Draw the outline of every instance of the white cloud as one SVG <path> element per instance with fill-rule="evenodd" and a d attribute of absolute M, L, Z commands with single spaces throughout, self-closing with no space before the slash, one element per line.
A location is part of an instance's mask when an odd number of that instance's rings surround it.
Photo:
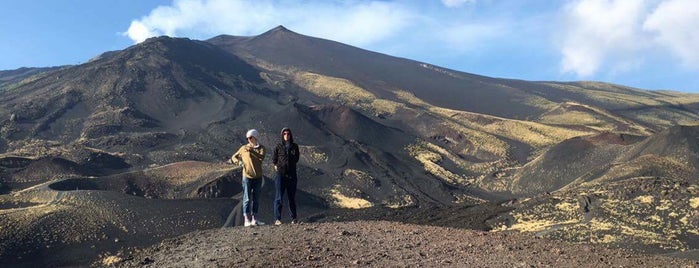
<path fill-rule="evenodd" d="M 614 74 L 640 68 L 651 55 L 661 58 L 666 57 L 668 52 L 680 59 L 685 66 L 691 69 L 699 69 L 699 13 L 699 1 L 691 0 L 645 0 L 637 1 L 615 0 L 576 0 L 565 7 L 562 14 L 564 23 L 559 33 L 562 38 L 559 49 L 562 57 L 561 63 L 562 71 L 568 73 L 574 73 L 580 77 L 589 77 L 600 72 Z"/>
<path fill-rule="evenodd" d="M 150 30 L 149 27 L 138 21 L 132 21 L 128 31 L 127 31 L 126 35 L 133 40 L 140 43 L 150 37 L 158 35 L 159 34 L 155 32 Z"/>
<path fill-rule="evenodd" d="M 333 40 L 379 52 L 437 64 L 436 58 L 455 65 L 446 67 L 456 67 L 492 59 L 495 66 L 508 63 L 502 59 L 518 58 L 536 68 L 546 69 L 559 60 L 561 74 L 593 79 L 649 70 L 654 62 L 673 60 L 669 53 L 679 58 L 687 66 L 699 70 L 699 26 L 699 0 L 568 0 L 552 4 L 541 2 L 457 0 L 427 1 L 369 0 L 175 0 L 171 5 L 158 7 L 142 18 L 133 21 L 125 34 L 135 42 L 141 42 L 149 37 L 164 35 L 204 39 L 220 34 L 243 35 L 256 35 L 280 25 L 302 34 Z M 480 4 L 464 9 L 454 8 L 476 2 Z M 551 37 L 556 40 L 554 48 L 548 41 Z"/>
<path fill-rule="evenodd" d="M 680 58 L 685 65 L 693 69 L 699 69 L 699 1 L 693 0 L 670 0 L 660 4 L 648 18 L 644 23 L 643 28 L 655 34 L 655 41 L 662 46 L 665 47 Z"/>
<path fill-rule="evenodd" d="M 458 7 L 466 3 L 473 3 L 477 1 L 475 0 L 442 0 L 442 2 L 445 6 L 450 7 Z"/>
<path fill-rule="evenodd" d="M 300 33 L 334 40 L 355 45 L 365 45 L 383 40 L 405 28 L 414 20 L 413 14 L 398 3 L 381 1 L 350 1 L 346 2 L 310 1 L 303 2 L 273 1 L 176 0 L 173 6 L 159 7 L 155 9 L 147 16 L 132 22 L 126 34 L 135 42 L 141 42 L 147 38 L 159 35 L 186 36 L 193 38 L 206 38 L 221 34 L 244 35 L 256 35 L 279 25 L 283 25 Z"/>
<path fill-rule="evenodd" d="M 599 69 L 607 64 L 611 65 L 610 69 L 627 69 L 638 64 L 637 54 L 644 46 L 644 38 L 641 27 L 643 17 L 646 7 L 643 1 L 607 0 L 578 0 L 565 7 L 564 12 L 564 27 L 560 30 L 563 37 L 560 50 L 563 57 L 561 63 L 563 72 L 572 72 L 582 77 L 587 77 L 596 73 Z"/>

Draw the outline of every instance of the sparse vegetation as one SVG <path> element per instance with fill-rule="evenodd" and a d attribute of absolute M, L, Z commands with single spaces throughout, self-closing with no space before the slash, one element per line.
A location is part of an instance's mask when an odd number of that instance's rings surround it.
<path fill-rule="evenodd" d="M 443 159 L 442 155 L 432 150 L 430 147 L 434 148 L 434 145 L 419 141 L 418 143 L 410 145 L 406 149 L 410 155 L 423 164 L 425 171 L 446 182 L 454 185 L 467 186 L 471 183 L 468 179 L 461 175 L 456 174 L 446 169 L 439 164 Z"/>
<path fill-rule="evenodd" d="M 347 190 L 338 185 L 337 185 L 331 189 L 330 192 L 331 197 L 334 199 L 334 205 L 341 208 L 358 209 L 371 207 L 374 205 L 367 200 L 359 197 L 353 197 L 362 194 L 358 190 L 352 191 L 351 196 L 344 194 Z"/>

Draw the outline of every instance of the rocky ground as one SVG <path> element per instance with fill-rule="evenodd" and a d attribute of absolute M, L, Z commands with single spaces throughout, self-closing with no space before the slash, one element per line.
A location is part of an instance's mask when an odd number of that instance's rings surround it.
<path fill-rule="evenodd" d="M 151 247 L 101 257 L 94 265 L 126 267 L 330 267 L 344 266 L 400 267 L 414 266 L 437 267 L 681 267 L 699 267 L 699 261 L 640 254 L 625 250 L 578 244 L 570 244 L 558 241 L 537 238 L 520 233 L 480 231 L 382 221 L 355 221 L 351 222 L 334 222 L 291 224 L 277 226 L 239 227 L 215 229 L 195 232 L 164 241 Z"/>

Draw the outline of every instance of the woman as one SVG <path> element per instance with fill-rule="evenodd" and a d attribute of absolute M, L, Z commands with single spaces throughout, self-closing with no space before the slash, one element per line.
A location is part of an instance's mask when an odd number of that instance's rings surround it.
<path fill-rule="evenodd" d="M 231 160 L 236 166 L 241 160 L 243 164 L 242 175 L 243 199 L 243 214 L 245 227 L 251 226 L 262 225 L 262 223 L 255 218 L 258 211 L 258 207 L 262 179 L 263 174 L 262 169 L 262 162 L 265 157 L 265 147 L 260 144 L 258 140 L 259 134 L 256 129 L 251 129 L 245 134 L 249 143 L 240 147 L 236 153 L 232 155 Z"/>

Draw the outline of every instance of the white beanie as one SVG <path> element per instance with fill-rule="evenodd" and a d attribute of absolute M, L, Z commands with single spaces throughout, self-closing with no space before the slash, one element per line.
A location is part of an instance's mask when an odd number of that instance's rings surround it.
<path fill-rule="evenodd" d="M 256 137 L 254 138 L 259 139 L 259 134 L 257 130 L 255 129 L 250 129 L 246 134 L 246 138 L 252 137 Z"/>

